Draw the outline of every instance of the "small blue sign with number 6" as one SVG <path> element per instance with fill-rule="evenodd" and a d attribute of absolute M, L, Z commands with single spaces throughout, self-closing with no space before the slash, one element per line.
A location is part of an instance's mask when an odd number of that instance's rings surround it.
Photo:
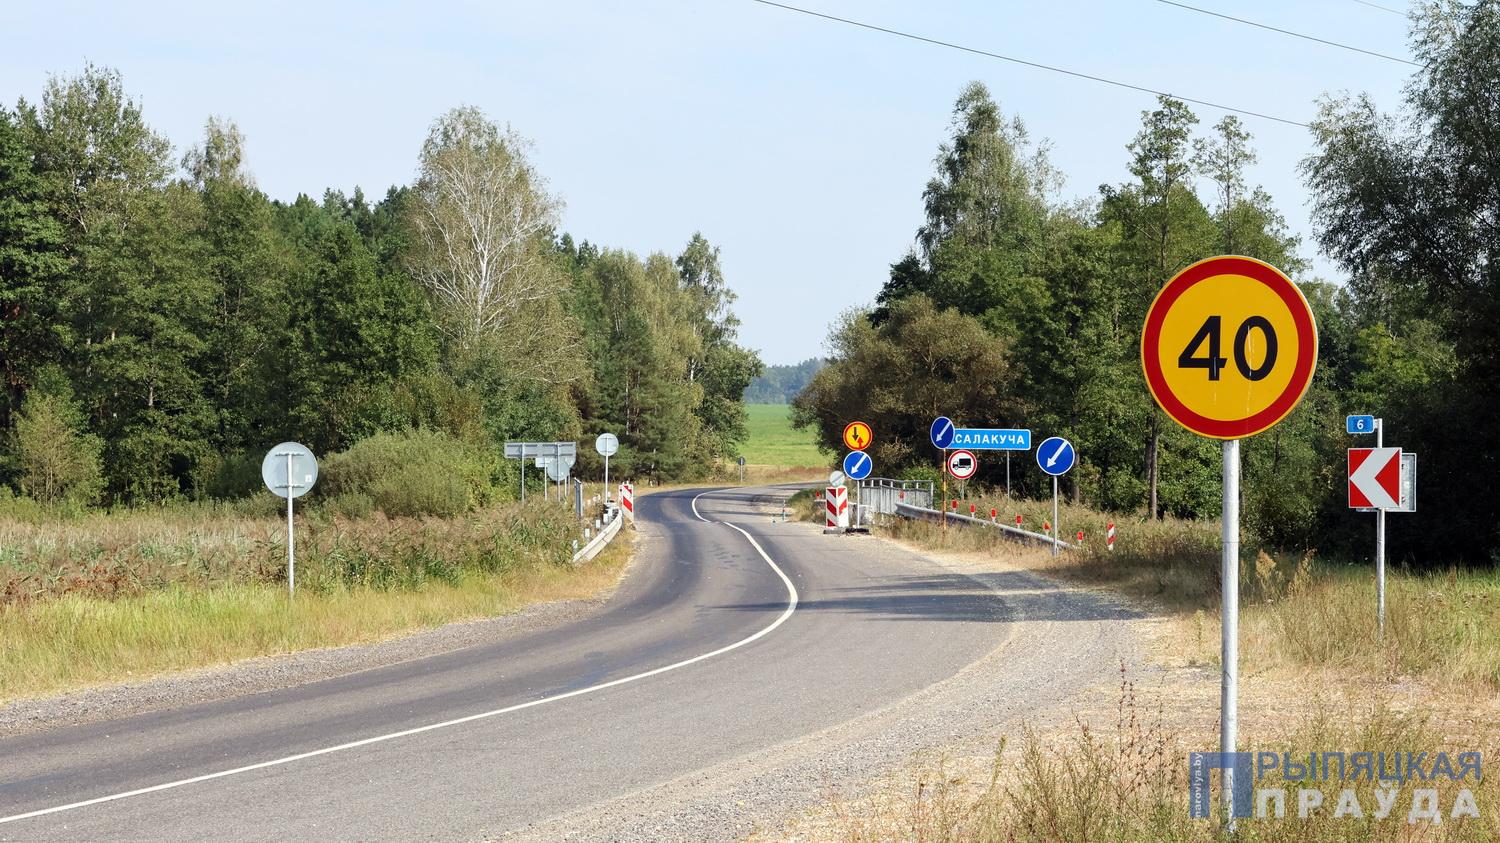
<path fill-rule="evenodd" d="M 1376 431 L 1375 420 L 1372 415 L 1349 415 L 1346 419 L 1346 431 L 1350 434 L 1362 434 L 1373 433 Z"/>

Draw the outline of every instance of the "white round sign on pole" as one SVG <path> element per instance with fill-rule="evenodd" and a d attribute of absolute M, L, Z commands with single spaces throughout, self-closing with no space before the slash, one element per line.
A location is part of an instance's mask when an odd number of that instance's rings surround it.
<path fill-rule="evenodd" d="M 604 432 L 597 436 L 595 446 L 597 451 L 604 459 L 604 492 L 606 504 L 610 501 L 609 458 L 618 451 L 619 443 L 617 436 L 611 432 Z"/>
<path fill-rule="evenodd" d="M 296 442 L 283 442 L 268 451 L 262 463 L 262 480 L 270 491 L 280 497 L 286 498 L 290 487 L 290 496 L 294 498 L 303 496 L 315 485 L 319 473 L 317 460 L 308 448 Z"/>
<path fill-rule="evenodd" d="M 829 476 L 829 481 L 828 485 L 831 487 L 836 487 L 845 485 L 846 480 L 846 476 L 842 470 L 834 470 Z"/>
<path fill-rule="evenodd" d="M 317 460 L 309 449 L 297 442 L 284 442 L 270 449 L 263 460 L 262 469 L 263 481 L 271 492 L 287 500 L 288 587 L 290 595 L 295 593 L 295 539 L 293 527 L 293 500 L 311 490 L 318 477 Z"/>
<path fill-rule="evenodd" d="M 619 443 L 617 436 L 609 431 L 601 434 L 596 438 L 595 446 L 597 451 L 601 456 L 608 457 L 612 456 L 618 451 Z"/>

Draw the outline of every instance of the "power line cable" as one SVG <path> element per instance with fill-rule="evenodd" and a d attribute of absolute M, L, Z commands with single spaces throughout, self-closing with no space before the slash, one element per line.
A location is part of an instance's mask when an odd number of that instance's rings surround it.
<path fill-rule="evenodd" d="M 767 0 L 750 0 L 756 3 L 869 30 L 982 56 L 1140 92 L 1177 99 L 1185 102 L 1308 129 L 1308 124 L 1290 119 L 1204 100 L 1196 99 L 1125 82 L 1013 57 L 910 33 Z"/>
<path fill-rule="evenodd" d="M 1368 0 L 1352 0 L 1352 1 L 1368 7 L 1387 12 L 1404 17 L 1408 17 L 1408 12 L 1375 3 Z"/>
<path fill-rule="evenodd" d="M 1228 15 L 1170 0 L 1157 0 L 1157 2 L 1187 10 L 1302 39 L 1334 47 L 1416 67 L 1422 67 L 1418 63 L 1402 58 L 1304 34 Z"/>

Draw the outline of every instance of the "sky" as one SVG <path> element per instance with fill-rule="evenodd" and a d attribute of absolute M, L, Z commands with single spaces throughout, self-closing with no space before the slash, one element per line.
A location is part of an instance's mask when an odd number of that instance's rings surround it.
<path fill-rule="evenodd" d="M 716 245 L 742 321 L 741 340 L 775 365 L 823 354 L 828 327 L 843 310 L 869 304 L 922 223 L 921 193 L 948 129 L 953 101 L 967 81 L 984 81 L 1007 115 L 1019 115 L 1067 178 L 1059 199 L 1093 198 L 1101 184 L 1125 182 L 1128 144 L 1153 96 L 783 11 L 747 0 L 551 0 L 547 2 L 127 3 L 9 0 L 0 7 L 0 101 L 36 100 L 50 75 L 76 75 L 87 61 L 117 69 L 151 125 L 181 152 L 198 142 L 210 114 L 233 119 L 247 138 L 247 164 L 260 187 L 275 200 L 360 187 L 373 198 L 414 178 L 418 150 L 434 118 L 455 105 L 474 105 L 533 141 L 532 160 L 565 205 L 559 229 L 602 246 L 676 254 L 698 230 Z M 792 5 L 1184 96 L 1308 122 L 1322 93 L 1369 92 L 1385 110 L 1396 110 L 1412 67 L 1215 18 L 1155 0 L 1055 0 L 1044 2 L 791 0 Z M 1404 17 L 1356 0 L 1190 0 L 1190 5 L 1387 54 L 1409 57 Z M 1298 162 L 1313 149 L 1304 128 L 1243 116 L 1260 157 L 1248 180 L 1269 190 L 1320 278 L 1342 280 L 1336 268 L 1317 253 Z M 1194 106 L 1206 131 L 1224 112 Z M 1406 10 L 1406 0 L 1372 0 L 1388 9 Z"/>

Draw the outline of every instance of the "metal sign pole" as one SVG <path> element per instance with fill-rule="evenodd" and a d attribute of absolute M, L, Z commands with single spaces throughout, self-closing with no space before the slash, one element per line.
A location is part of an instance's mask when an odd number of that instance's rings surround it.
<path fill-rule="evenodd" d="M 1240 473 L 1240 440 L 1230 439 L 1223 442 L 1222 568 L 1221 572 L 1222 614 L 1221 754 L 1236 752 L 1237 736 L 1237 659 Z M 1228 830 L 1234 831 L 1234 771 L 1226 766 L 1221 772 L 1221 789 Z"/>
<path fill-rule="evenodd" d="M 940 467 L 940 471 L 942 479 L 942 499 L 938 508 L 942 511 L 941 524 L 943 529 L 946 529 L 947 523 L 946 515 L 948 510 L 947 483 L 948 469 L 947 460 L 948 452 L 946 448 L 942 450 L 942 461 Z"/>
<path fill-rule="evenodd" d="M 1052 555 L 1056 556 L 1058 552 L 1058 537 L 1059 533 L 1058 512 L 1058 478 L 1055 474 L 1052 479 L 1054 499 L 1052 526 L 1053 537 L 1052 548 Z"/>
<path fill-rule="evenodd" d="M 1376 515 L 1376 552 L 1377 598 L 1377 615 L 1378 633 L 1383 639 L 1385 607 L 1385 540 L 1386 510 L 1377 508 Z M 1383 419 L 1375 419 L 1375 426 L 1377 447 L 1383 447 Z"/>
<path fill-rule="evenodd" d="M 1006 452 L 1006 497 L 1010 499 L 1011 493 L 1011 454 L 1008 449 Z"/>
<path fill-rule="evenodd" d="M 287 497 L 288 556 L 288 578 L 289 596 L 294 595 L 295 557 L 294 544 L 293 511 L 293 453 L 289 451 L 286 454 Z"/>
<path fill-rule="evenodd" d="M 604 494 L 606 506 L 609 501 L 610 488 L 609 485 L 609 455 L 604 455 Z"/>

